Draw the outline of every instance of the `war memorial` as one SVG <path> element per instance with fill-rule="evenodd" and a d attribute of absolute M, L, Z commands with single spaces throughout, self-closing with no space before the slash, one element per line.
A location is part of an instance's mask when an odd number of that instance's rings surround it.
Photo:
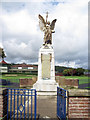
<path fill-rule="evenodd" d="M 33 88 L 35 88 L 39 93 L 40 91 L 45 92 L 43 91 L 47 92 L 47 94 L 50 92 L 52 92 L 53 95 L 55 91 L 56 93 L 57 89 L 58 83 L 56 83 L 55 78 L 55 65 L 54 50 L 52 44 L 52 33 L 55 33 L 54 28 L 55 28 L 55 24 L 57 20 L 55 18 L 51 23 L 47 20 L 48 18 L 48 12 L 46 15 L 46 21 L 39 13 L 38 18 L 39 16 L 39 22 L 40 30 L 44 32 L 44 39 L 43 44 L 40 49 L 39 51 L 38 62 L 38 79 L 36 83 L 34 84 Z"/>

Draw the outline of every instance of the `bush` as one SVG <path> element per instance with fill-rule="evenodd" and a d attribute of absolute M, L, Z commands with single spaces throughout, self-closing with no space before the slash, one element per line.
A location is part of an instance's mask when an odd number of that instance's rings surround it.
<path fill-rule="evenodd" d="M 83 68 L 79 68 L 75 69 L 71 68 L 70 69 L 66 69 L 63 71 L 63 75 L 66 76 L 79 76 L 84 74 L 84 69 Z"/>

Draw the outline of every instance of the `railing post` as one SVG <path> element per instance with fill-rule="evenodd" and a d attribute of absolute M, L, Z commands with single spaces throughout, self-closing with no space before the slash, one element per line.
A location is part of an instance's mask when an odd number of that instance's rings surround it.
<path fill-rule="evenodd" d="M 37 101 L 36 90 L 35 91 L 35 98 L 34 109 L 34 119 L 36 120 L 36 116 L 37 106 Z"/>

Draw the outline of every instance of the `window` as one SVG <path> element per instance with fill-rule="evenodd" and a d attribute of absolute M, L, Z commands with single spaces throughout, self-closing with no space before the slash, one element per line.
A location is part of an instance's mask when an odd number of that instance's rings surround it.
<path fill-rule="evenodd" d="M 18 67 L 18 69 L 22 69 L 22 67 Z"/>
<path fill-rule="evenodd" d="M 33 69 L 33 67 L 28 67 L 28 69 Z"/>

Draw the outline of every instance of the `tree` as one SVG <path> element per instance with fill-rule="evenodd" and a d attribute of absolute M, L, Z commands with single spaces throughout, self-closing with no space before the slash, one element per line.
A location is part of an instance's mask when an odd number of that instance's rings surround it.
<path fill-rule="evenodd" d="M 85 70 L 82 68 L 78 68 L 76 69 L 77 73 L 78 76 L 83 75 Z"/>
<path fill-rule="evenodd" d="M 71 69 L 66 69 L 63 71 L 63 75 L 67 76 L 71 76 L 72 72 L 71 74 Z"/>
<path fill-rule="evenodd" d="M 68 76 L 78 76 L 83 75 L 85 70 L 83 68 L 79 68 L 75 69 L 71 68 L 70 69 L 66 69 L 63 71 L 63 75 Z"/>
<path fill-rule="evenodd" d="M 6 56 L 4 51 L 3 48 L 0 48 L 0 56 L 2 59 L 3 61 Z"/>

